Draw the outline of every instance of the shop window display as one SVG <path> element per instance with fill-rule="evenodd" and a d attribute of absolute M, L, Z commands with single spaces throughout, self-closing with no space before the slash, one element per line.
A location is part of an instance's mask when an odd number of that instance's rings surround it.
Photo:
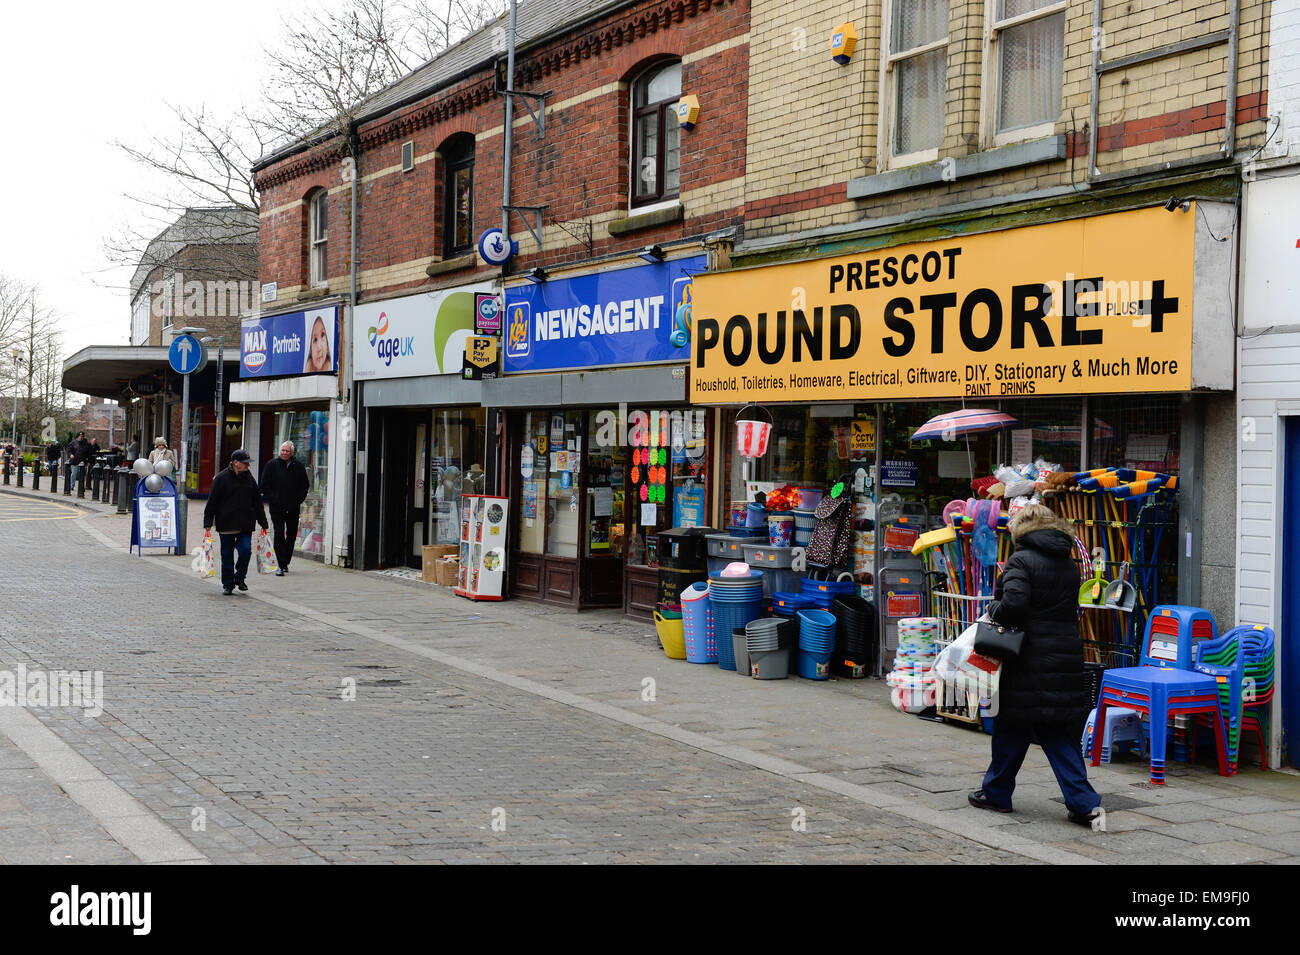
<path fill-rule="evenodd" d="M 300 513 L 298 536 L 294 544 L 295 552 L 316 555 L 323 555 L 328 477 L 328 411 L 323 410 L 276 412 L 276 447 L 290 440 L 295 446 L 295 456 L 305 467 L 309 481 L 309 488 Z"/>
<path fill-rule="evenodd" d="M 428 462 L 432 504 L 430 540 L 435 544 L 448 545 L 458 543 L 460 529 L 460 508 L 463 494 L 484 494 L 484 472 L 482 464 L 485 445 L 486 410 L 482 408 L 458 408 L 434 411 L 428 439 Z"/>

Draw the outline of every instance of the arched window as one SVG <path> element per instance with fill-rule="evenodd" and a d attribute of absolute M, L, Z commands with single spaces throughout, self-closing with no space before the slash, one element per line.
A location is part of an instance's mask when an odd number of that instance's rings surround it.
<path fill-rule="evenodd" d="M 324 189 L 319 189 L 308 196 L 309 221 L 309 282 L 312 287 L 322 286 L 328 283 L 326 250 L 328 234 L 328 192 Z"/>
<path fill-rule="evenodd" d="M 474 246 L 473 229 L 473 171 L 475 142 L 472 134 L 460 133 L 451 137 L 441 149 L 444 173 L 443 206 L 443 258 L 449 258 L 467 253 Z"/>
<path fill-rule="evenodd" d="M 637 79 L 632 88 L 631 141 L 631 205 L 643 205 L 677 197 L 680 189 L 679 181 L 680 153 L 679 128 L 674 109 L 681 96 L 681 65 L 680 61 L 656 65 Z"/>

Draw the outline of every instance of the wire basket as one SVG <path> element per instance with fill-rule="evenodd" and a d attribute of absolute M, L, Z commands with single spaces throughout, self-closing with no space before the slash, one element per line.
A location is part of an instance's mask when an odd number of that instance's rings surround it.
<path fill-rule="evenodd" d="M 970 596 L 932 590 L 930 594 L 931 604 L 931 615 L 939 619 L 940 623 L 939 643 L 944 646 L 949 645 L 968 628 L 973 625 L 993 600 L 992 595 L 978 596 Z"/>

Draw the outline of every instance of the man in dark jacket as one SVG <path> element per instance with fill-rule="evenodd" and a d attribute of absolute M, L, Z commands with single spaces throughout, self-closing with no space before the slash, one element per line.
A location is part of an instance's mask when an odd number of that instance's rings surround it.
<path fill-rule="evenodd" d="M 969 795 L 972 806 L 1009 813 L 1016 776 L 1032 741 L 1041 745 L 1061 788 L 1070 821 L 1089 826 L 1099 813 L 1100 797 L 1088 782 L 1081 751 L 1081 736 L 1088 709 L 1084 676 L 1083 645 L 1077 627 L 1080 576 L 1072 556 L 1072 528 L 1041 504 L 1029 504 L 1013 517 L 1009 529 L 1016 546 L 997 583 L 988 615 L 998 624 L 1024 632 L 1024 643 L 1017 659 L 1004 661 L 997 694 L 991 763 L 980 790 Z"/>
<path fill-rule="evenodd" d="M 84 487 L 84 479 L 87 460 L 90 454 L 90 444 L 86 440 L 84 431 L 81 431 L 70 445 L 68 450 L 70 467 L 69 476 L 70 486 L 77 486 L 80 481 Z"/>
<path fill-rule="evenodd" d="M 251 474 L 250 456 L 247 451 L 240 449 L 232 452 L 230 465 L 214 478 L 204 512 L 203 525 L 206 531 L 215 525 L 221 544 L 221 572 L 223 595 L 230 595 L 236 586 L 240 591 L 248 591 L 245 579 L 251 555 L 251 535 L 255 523 L 267 530 L 267 523 L 256 480 Z"/>
<path fill-rule="evenodd" d="M 261 491 L 263 499 L 269 509 L 278 566 L 277 575 L 282 576 L 287 572 L 297 536 L 301 506 L 307 495 L 310 483 L 304 466 L 294 458 L 294 443 L 287 441 L 280 446 L 278 457 L 268 462 L 262 474 Z"/>

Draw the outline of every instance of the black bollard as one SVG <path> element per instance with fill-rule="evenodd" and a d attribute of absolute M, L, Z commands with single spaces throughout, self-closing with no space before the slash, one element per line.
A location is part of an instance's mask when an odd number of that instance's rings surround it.
<path fill-rule="evenodd" d="M 59 469 L 57 460 L 50 463 L 50 491 L 53 495 L 58 493 L 58 475 Z"/>
<path fill-rule="evenodd" d="M 7 486 L 10 484 L 10 460 L 8 456 L 3 457 L 3 484 Z"/>
<path fill-rule="evenodd" d="M 88 465 L 83 463 L 79 468 L 76 493 L 78 498 L 84 499 L 86 490 L 86 486 L 88 478 Z"/>
<path fill-rule="evenodd" d="M 24 487 L 24 466 L 21 452 L 19 452 L 17 460 L 17 487 L 21 488 Z"/>
<path fill-rule="evenodd" d="M 125 515 L 128 511 L 129 487 L 129 478 L 132 472 L 129 468 L 124 465 L 117 470 L 113 502 L 116 506 L 116 513 Z"/>
<path fill-rule="evenodd" d="M 38 458 L 34 461 L 32 489 L 35 491 L 40 491 L 41 462 L 38 454 Z"/>
<path fill-rule="evenodd" d="M 64 489 L 63 493 L 67 496 L 72 493 L 74 481 L 72 479 L 72 466 L 69 462 L 66 466 Z"/>

